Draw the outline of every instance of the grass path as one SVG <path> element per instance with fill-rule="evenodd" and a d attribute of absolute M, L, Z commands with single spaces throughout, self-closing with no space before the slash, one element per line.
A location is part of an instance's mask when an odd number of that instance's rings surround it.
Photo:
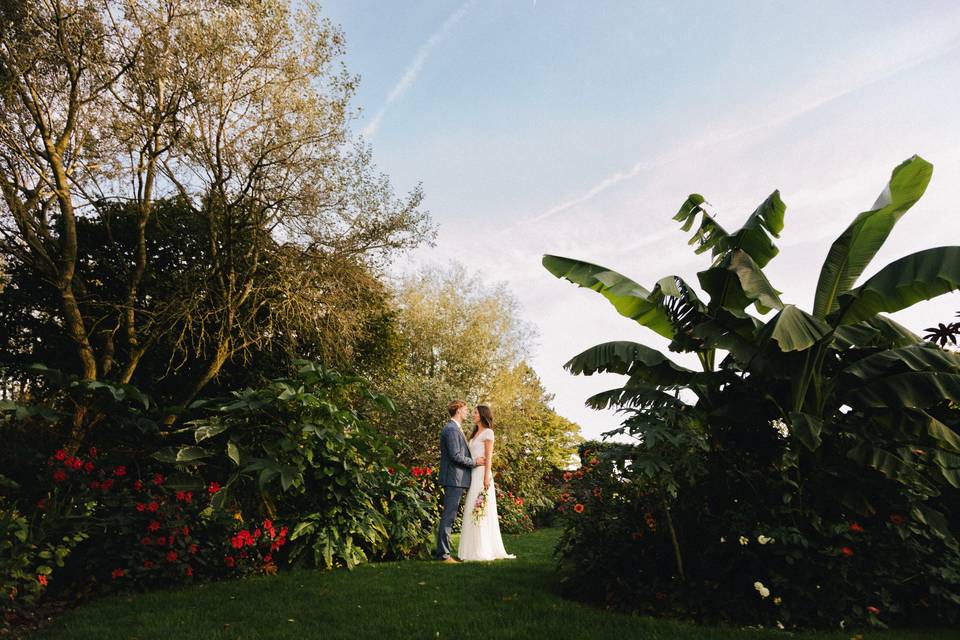
<path fill-rule="evenodd" d="M 50 640 L 211 639 L 246 640 L 396 638 L 483 638 L 618 639 L 722 639 L 787 638 L 849 640 L 854 633 L 796 634 L 768 631 L 705 628 L 681 623 L 608 613 L 561 599 L 557 592 L 551 554 L 558 532 L 548 530 L 522 536 L 505 536 L 507 549 L 518 556 L 518 560 L 454 565 L 425 561 L 411 561 L 366 565 L 353 570 L 327 573 L 305 571 L 133 596 L 118 596 L 102 599 L 71 612 L 31 638 Z M 863 633 L 864 638 L 903 640 L 958 637 L 949 633 Z"/>

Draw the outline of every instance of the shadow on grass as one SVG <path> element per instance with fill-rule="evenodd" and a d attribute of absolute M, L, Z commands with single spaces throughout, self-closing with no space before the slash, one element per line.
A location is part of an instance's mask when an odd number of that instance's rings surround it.
<path fill-rule="evenodd" d="M 552 554 L 559 531 L 547 530 L 521 536 L 504 536 L 508 551 L 519 556 L 516 560 L 452 565 L 429 561 L 410 561 L 364 565 L 351 572 L 294 571 L 271 576 L 133 596 L 115 596 L 94 602 L 69 613 L 33 637 L 47 640 L 170 639 L 317 639 L 330 640 L 366 638 L 510 638 L 591 639 L 614 638 L 736 640 L 759 638 L 788 638 L 850 640 L 852 633 L 819 633 L 787 634 L 770 630 L 744 630 L 700 627 L 679 622 L 610 613 L 561 599 Z M 905 640 L 958 637 L 951 633 L 863 633 L 864 639 Z"/>

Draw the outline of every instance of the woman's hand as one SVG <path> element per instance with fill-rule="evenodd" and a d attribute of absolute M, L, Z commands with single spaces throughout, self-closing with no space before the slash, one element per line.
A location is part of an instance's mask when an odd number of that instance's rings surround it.
<path fill-rule="evenodd" d="M 483 484 L 484 490 L 485 490 L 489 489 L 490 481 L 490 475 L 485 473 L 484 476 L 483 480 Z"/>

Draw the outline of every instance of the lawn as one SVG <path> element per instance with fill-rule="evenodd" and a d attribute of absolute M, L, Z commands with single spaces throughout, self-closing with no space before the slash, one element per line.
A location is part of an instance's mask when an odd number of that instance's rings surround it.
<path fill-rule="evenodd" d="M 455 638 L 538 638 L 563 639 L 586 638 L 713 639 L 790 638 L 850 640 L 854 633 L 788 634 L 782 632 L 708 628 L 668 621 L 610 613 L 567 601 L 558 596 L 551 553 L 558 531 L 546 530 L 526 535 L 505 537 L 507 549 L 518 556 L 518 560 L 454 565 L 425 561 L 381 563 L 328 573 L 305 571 L 140 595 L 104 598 L 69 613 L 31 638 L 51 640 L 165 639 L 260 639 Z M 958 637 L 955 632 L 866 632 L 862 637 L 899 640 Z"/>

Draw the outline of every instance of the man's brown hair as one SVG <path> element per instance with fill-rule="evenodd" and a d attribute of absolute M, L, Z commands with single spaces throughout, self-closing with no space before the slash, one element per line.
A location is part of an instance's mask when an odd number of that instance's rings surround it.
<path fill-rule="evenodd" d="M 449 403 L 448 407 L 448 411 L 450 418 L 454 417 L 458 410 L 462 407 L 466 406 L 466 402 L 459 400 L 454 400 Z"/>

